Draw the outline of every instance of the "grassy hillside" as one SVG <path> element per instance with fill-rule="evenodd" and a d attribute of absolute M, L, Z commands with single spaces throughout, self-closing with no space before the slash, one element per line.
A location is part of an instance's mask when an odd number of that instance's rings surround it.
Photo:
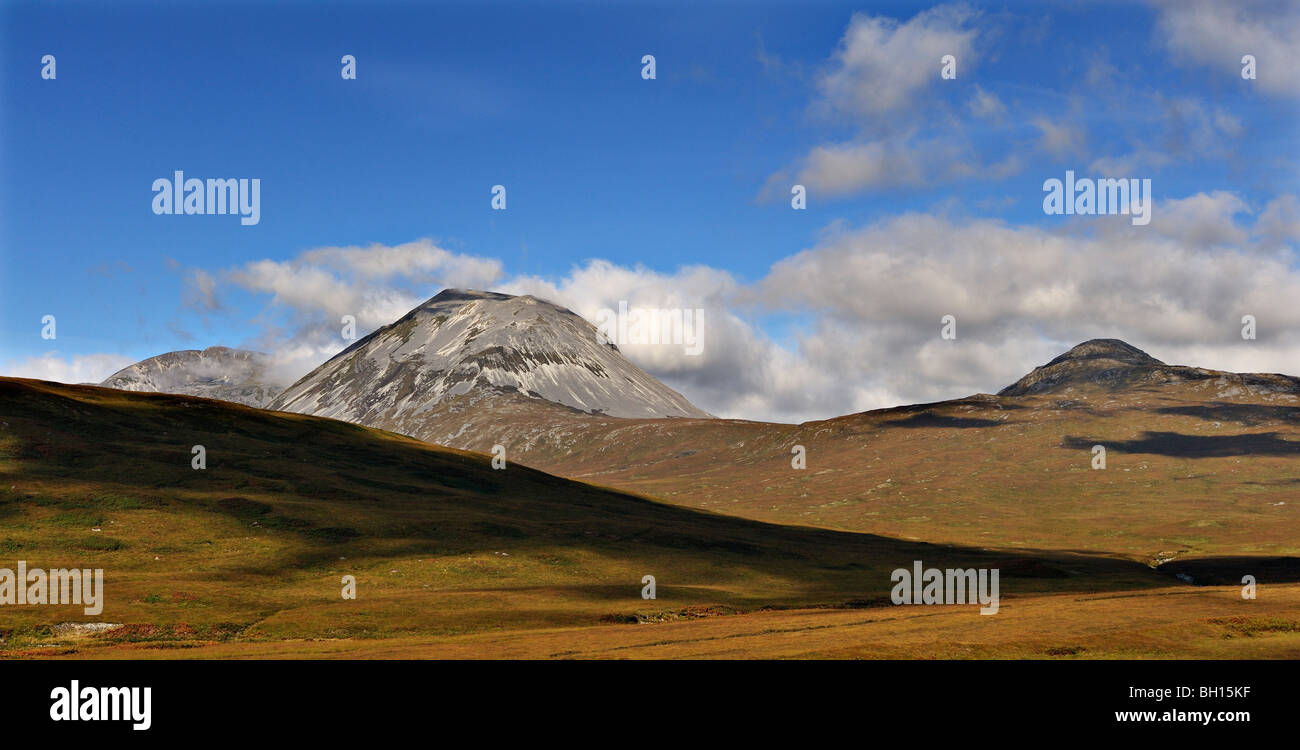
<path fill-rule="evenodd" d="M 775 525 L 703 512 L 548 475 L 522 466 L 492 471 L 490 457 L 433 446 L 393 434 L 326 419 L 263 411 L 218 401 L 0 378 L 0 566 L 104 568 L 107 599 L 103 614 L 88 618 L 79 607 L 5 606 L 0 612 L 0 635 L 11 653 L 76 637 L 76 629 L 58 625 L 93 620 L 123 625 L 95 638 L 96 643 L 130 642 L 181 645 L 212 641 L 237 643 L 302 638 L 432 636 L 634 622 L 674 621 L 762 608 L 871 606 L 888 600 L 891 571 L 921 558 L 928 566 L 999 567 L 1003 602 L 1040 592 L 1152 589 L 1174 580 L 1134 562 L 1097 556 L 972 549 L 902 541 L 864 534 Z M 342 600 L 340 578 L 357 576 L 358 599 Z M 641 578 L 656 575 L 658 599 L 641 599 Z M 206 447 L 207 469 L 191 468 L 193 445 Z"/>
<path fill-rule="evenodd" d="M 455 445 L 485 449 L 500 442 L 522 461 L 560 475 L 650 494 L 677 504 L 773 522 L 804 524 L 943 543 L 1035 549 L 1086 550 L 1146 562 L 1193 557 L 1300 557 L 1300 396 L 1228 392 L 1212 380 L 1116 390 L 1091 389 L 1065 395 L 987 396 L 876 411 L 796 425 L 727 420 L 625 420 L 557 416 L 551 409 L 519 410 L 510 419 L 493 421 L 489 415 L 466 415 Z M 1092 445 L 1107 446 L 1106 470 L 1092 470 Z M 794 445 L 807 449 L 807 469 L 791 468 Z"/>

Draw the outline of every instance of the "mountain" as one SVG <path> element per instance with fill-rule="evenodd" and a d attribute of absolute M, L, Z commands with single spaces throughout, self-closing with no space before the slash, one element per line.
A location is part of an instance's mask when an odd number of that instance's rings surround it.
<path fill-rule="evenodd" d="M 1188 382 L 1213 381 L 1222 388 L 1237 388 L 1248 392 L 1271 393 L 1300 393 L 1300 378 L 1269 374 L 1240 374 L 1190 367 L 1169 365 L 1118 339 L 1094 339 L 1078 345 L 1000 391 L 1000 396 L 1019 396 L 1035 394 L 1068 393 L 1078 389 L 1112 390 Z"/>
<path fill-rule="evenodd" d="M 328 417 L 398 432 L 434 442 L 453 432 L 462 412 L 496 416 L 514 409 L 560 416 L 605 415 L 624 418 L 711 417 L 623 357 L 615 345 L 600 342 L 595 327 L 569 310 L 531 296 L 447 289 L 396 321 L 359 340 L 285 390 L 269 408 Z"/>
<path fill-rule="evenodd" d="M 447 446 L 484 451 L 503 444 L 512 459 L 551 473 L 660 497 L 675 503 L 770 522 L 806 524 L 936 542 L 1100 551 L 1148 562 L 1201 555 L 1300 554 L 1300 502 L 1300 391 L 1293 376 L 1247 375 L 1166 365 L 1121 341 L 1083 343 L 998 395 L 980 394 L 947 401 L 882 409 L 796 425 L 730 420 L 626 420 L 521 411 L 504 420 L 466 410 Z M 1107 469 L 1092 469 L 1093 445 L 1107 447 Z M 792 466 L 796 445 L 805 451 L 806 469 Z"/>
<path fill-rule="evenodd" d="M 266 380 L 268 355 L 253 351 L 214 346 L 203 350 L 185 350 L 170 352 L 147 359 L 124 368 L 103 381 L 100 385 L 121 390 L 178 394 L 206 397 L 257 407 L 266 407 L 283 388 Z"/>

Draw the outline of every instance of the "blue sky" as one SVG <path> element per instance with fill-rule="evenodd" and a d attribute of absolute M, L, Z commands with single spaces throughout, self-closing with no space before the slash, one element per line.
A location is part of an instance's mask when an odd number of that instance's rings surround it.
<path fill-rule="evenodd" d="M 448 284 L 471 282 L 546 294 L 584 314 L 623 298 L 717 308 L 718 355 L 696 360 L 633 350 L 628 355 L 715 413 L 797 419 L 996 387 L 1043 356 L 1100 330 L 1213 366 L 1285 369 L 1299 351 L 1293 318 L 1281 303 L 1299 286 L 1294 253 L 1298 177 L 1295 5 L 1265 2 L 1197 14 L 1190 4 L 641 3 L 211 4 L 6 3 L 0 52 L 0 369 L 3 373 L 95 380 L 128 362 L 176 349 L 213 345 L 297 348 L 299 369 L 342 346 L 324 335 L 337 326 L 329 300 L 293 300 L 277 283 L 310 291 L 313 248 L 370 248 L 320 271 L 374 302 L 362 328 Z M 1079 305 L 986 309 L 974 287 L 957 315 L 980 322 L 979 335 L 937 354 L 932 341 L 945 286 L 926 287 L 937 308 L 865 304 L 841 284 L 873 252 L 905 269 L 910 241 L 957 242 L 984 232 L 1011 232 L 984 266 L 1038 262 L 1017 253 L 1014 242 L 1106 242 L 1142 259 L 1168 255 L 1166 271 L 1151 270 L 1129 296 L 1152 295 L 1173 324 L 1143 322 L 1143 308 L 1080 317 Z M 1157 220 L 1148 234 L 1043 214 L 1042 183 L 1071 169 L 1081 175 L 1152 178 Z M 246 227 L 232 216 L 156 216 L 150 184 L 179 169 L 191 177 L 261 179 L 261 223 Z M 1254 350 L 1233 349 L 1234 299 L 1274 321 Z M 1236 282 L 1207 307 L 1175 269 L 1190 266 Z M 1043 274 L 1011 270 L 1003 294 L 1059 298 Z M 375 273 L 362 267 L 381 248 L 402 248 L 419 272 Z M 1077 283 L 1070 296 L 1125 291 L 1105 276 Z M 869 263 L 855 288 L 861 298 L 885 296 Z M 853 389 L 818 383 L 829 366 L 855 378 Z M 957 79 L 942 80 L 937 49 L 957 54 Z M 807 182 L 808 209 L 790 208 L 789 185 Z M 1240 77 L 1242 54 L 1258 57 L 1258 80 Z M 959 267 L 969 256 L 929 257 L 930 269 Z M 490 187 L 507 187 L 508 210 L 492 211 Z M 357 80 L 339 77 L 343 54 L 357 57 Z M 44 314 L 57 316 L 57 340 L 40 338 Z M 643 54 L 656 56 L 656 80 L 640 77 Z M 56 55 L 57 79 L 40 77 L 45 54 Z M 963 373 L 909 386 L 928 370 Z M 725 372 L 743 367 L 768 370 L 738 381 Z M 1075 262 L 1088 248 L 1074 243 L 1059 250 Z M 939 222 L 924 229 L 905 224 L 906 216 Z"/>

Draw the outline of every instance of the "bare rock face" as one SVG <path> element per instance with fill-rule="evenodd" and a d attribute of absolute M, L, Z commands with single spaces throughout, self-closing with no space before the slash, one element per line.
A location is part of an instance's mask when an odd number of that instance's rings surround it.
<path fill-rule="evenodd" d="M 280 393 L 282 387 L 266 380 L 267 356 L 258 352 L 217 346 L 201 350 L 185 350 L 170 352 L 147 359 L 124 368 L 102 382 L 101 386 L 130 391 L 181 394 L 217 399 L 257 407 L 265 407 Z"/>
<path fill-rule="evenodd" d="M 1094 339 L 1078 345 L 1000 391 L 998 396 L 1016 396 L 1070 392 L 1074 390 L 1117 390 L 1164 384 L 1214 380 L 1219 388 L 1233 388 L 1252 393 L 1300 393 L 1300 379 L 1291 376 L 1272 374 L 1242 374 L 1167 364 L 1118 339 Z"/>
<path fill-rule="evenodd" d="M 534 297 L 447 289 L 393 323 L 361 339 L 286 389 L 269 408 L 345 420 L 433 440 L 434 423 L 443 421 L 452 403 L 484 408 L 531 399 L 566 413 L 635 418 L 711 417 L 681 396 L 624 358 L 615 346 L 601 341 L 594 326 L 568 310 Z"/>

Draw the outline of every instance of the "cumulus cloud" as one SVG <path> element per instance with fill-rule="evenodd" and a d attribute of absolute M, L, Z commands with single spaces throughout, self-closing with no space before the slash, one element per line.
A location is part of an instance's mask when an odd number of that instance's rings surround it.
<path fill-rule="evenodd" d="M 1166 202 L 1170 220 L 1144 228 L 1098 219 L 1095 232 L 1079 233 L 1075 227 L 1043 228 L 980 220 L 962 222 L 912 213 L 831 237 L 816 247 L 780 261 L 759 285 L 758 296 L 771 306 L 811 310 L 821 320 L 817 331 L 801 344 L 800 351 L 815 368 L 834 368 L 861 391 L 882 394 L 884 405 L 945 398 L 1000 388 L 1067 347 L 1093 337 L 1118 337 L 1173 361 L 1195 354 L 1197 365 L 1227 368 L 1246 363 L 1273 371 L 1295 370 L 1300 342 L 1300 310 L 1291 302 L 1300 291 L 1300 277 L 1286 254 L 1262 255 L 1243 245 L 1225 250 L 1223 242 L 1243 241 L 1248 233 L 1237 229 L 1210 231 L 1215 222 L 1246 208 L 1236 197 L 1219 193 Z M 1269 322 L 1274 334 L 1251 344 L 1247 358 L 1239 334 L 1239 316 L 1249 313 Z M 940 319 L 949 313 L 958 319 L 958 341 L 939 340 Z"/>
<path fill-rule="evenodd" d="M 925 152 L 910 148 L 905 141 L 892 140 L 887 142 L 852 143 L 824 145 L 813 148 L 805 158 L 796 176 L 796 181 L 812 190 L 829 195 L 839 195 L 869 188 L 875 189 L 921 185 L 923 181 Z"/>
<path fill-rule="evenodd" d="M 1175 60 L 1192 65 L 1206 67 L 1232 81 L 1247 85 L 1257 84 L 1264 93 L 1289 97 L 1300 95 L 1300 6 L 1289 0 L 1237 0 L 1233 3 L 1214 0 L 1160 0 L 1155 3 L 1158 10 L 1157 32 Z M 1241 80 L 1241 57 L 1252 54 L 1256 58 L 1257 78 L 1254 82 Z"/>
<path fill-rule="evenodd" d="M 338 315 L 355 314 L 360 335 L 396 319 L 447 285 L 535 295 L 567 307 L 592 322 L 625 301 L 629 308 L 703 310 L 703 351 L 692 357 L 682 345 L 624 343 L 624 355 L 714 415 L 792 422 L 997 390 L 1068 348 L 1091 337 L 1120 337 L 1166 361 L 1227 369 L 1296 372 L 1300 349 L 1300 272 L 1294 268 L 1294 244 L 1300 237 L 1300 203 L 1288 194 L 1257 211 L 1234 193 L 1218 191 L 1158 202 L 1150 226 L 1135 227 L 1123 217 L 1084 217 L 1041 226 L 908 213 L 855 229 L 832 224 L 813 247 L 779 260 L 762 279 L 747 284 L 726 271 L 698 264 L 669 272 L 592 260 L 557 277 L 505 276 L 498 261 L 448 253 L 425 240 L 404 245 L 310 250 L 289 261 L 258 261 L 218 274 L 223 281 L 269 298 L 266 333 L 258 348 L 271 352 L 283 377 L 295 379 L 342 348 Z M 1242 344 L 1238 322 L 1245 313 L 1260 320 L 1260 340 Z M 938 336 L 944 314 L 957 317 L 958 340 L 946 342 Z M 792 331 L 778 342 L 769 331 Z"/>
<path fill-rule="evenodd" d="M 1169 362 L 1240 371 L 1296 372 L 1300 357 L 1300 311 L 1292 302 L 1300 293 L 1300 276 L 1292 249 L 1261 241 L 1264 235 L 1296 237 L 1297 204 L 1291 196 L 1276 199 L 1257 215 L 1238 195 L 1220 191 L 1161 201 L 1149 226 L 1135 227 L 1121 217 L 1101 217 L 1043 227 L 905 213 L 858 229 L 832 228 L 816 246 L 781 260 L 759 281 L 746 285 L 723 271 L 699 266 L 664 273 L 594 261 L 556 280 L 520 276 L 506 283 L 505 290 L 548 298 L 588 318 L 623 299 L 641 307 L 703 306 L 710 322 L 704 354 L 692 358 L 671 346 L 624 347 L 626 356 L 719 416 L 790 421 L 824 418 L 868 409 L 996 391 L 1075 344 L 1095 337 L 1120 337 Z M 1261 339 L 1244 343 L 1238 334 L 1243 313 L 1261 320 Z M 763 331 L 788 321 L 800 333 L 778 344 Z M 940 339 L 941 317 L 951 314 L 958 319 L 958 340 Z"/>
<path fill-rule="evenodd" d="M 1300 240 L 1300 202 L 1294 194 L 1284 194 L 1270 201 L 1261 213 L 1255 227 L 1256 235 L 1270 247 L 1282 246 Z"/>
<path fill-rule="evenodd" d="M 939 62 L 944 55 L 954 55 L 962 72 L 968 71 L 975 63 L 974 42 L 978 32 L 970 25 L 976 14 L 966 6 L 940 6 L 920 13 L 905 22 L 887 17 L 855 13 L 831 61 L 831 66 L 818 80 L 819 106 L 831 111 L 871 117 L 907 108 L 921 90 L 939 81 Z"/>
<path fill-rule="evenodd" d="M 263 259 L 219 272 L 220 283 L 270 297 L 260 320 L 265 333 L 249 346 L 272 353 L 271 379 L 290 383 L 351 343 L 341 337 L 344 316 L 353 316 L 358 337 L 394 321 L 444 287 L 492 288 L 501 277 L 503 268 L 498 260 L 446 251 L 427 238 L 394 246 L 382 245 L 327 247 L 308 249 L 289 261 Z M 212 292 L 213 304 L 219 304 L 216 290 Z"/>
<path fill-rule="evenodd" d="M 259 260 L 222 272 L 223 280 L 248 290 L 272 295 L 271 304 L 288 308 L 309 319 L 316 319 L 325 314 L 334 320 L 345 313 L 355 316 L 359 326 L 368 329 L 391 321 L 395 313 L 403 313 L 427 297 L 430 287 L 452 286 L 487 287 L 501 277 L 501 264 L 497 260 L 453 253 L 436 246 L 431 240 L 422 239 L 396 246 L 379 245 L 318 248 L 306 251 L 289 261 Z"/>
<path fill-rule="evenodd" d="M 864 191 L 917 188 L 938 183 L 974 178 L 1003 179 L 1023 170 L 1023 160 L 1015 153 L 996 163 L 983 163 L 969 143 L 956 134 L 943 138 L 916 138 L 909 136 L 897 136 L 881 141 L 835 143 L 816 146 L 799 162 L 795 171 L 782 170 L 770 176 L 759 196 L 764 201 L 788 197 L 791 184 L 802 184 L 808 189 L 810 196 L 842 196 Z"/>
<path fill-rule="evenodd" d="M 703 314 L 702 348 L 698 355 L 687 355 L 683 346 L 659 344 L 630 343 L 619 346 L 625 356 L 708 411 L 721 416 L 794 421 L 817 406 L 809 396 L 831 389 L 834 374 L 814 371 L 802 358 L 777 346 L 746 314 L 754 309 L 739 298 L 744 286 L 727 272 L 704 266 L 686 267 L 669 274 L 638 267 L 628 268 L 598 260 L 573 269 L 561 279 L 549 280 L 531 276 L 517 277 L 501 286 L 506 293 L 530 294 L 567 307 L 593 323 L 602 309 L 617 310 L 620 302 L 626 302 L 629 309 L 681 309 Z"/>
<path fill-rule="evenodd" d="M 1244 246 L 1248 238 L 1248 231 L 1235 221 L 1237 215 L 1250 212 L 1248 205 L 1235 194 L 1224 191 L 1216 191 L 1212 193 L 1202 193 L 1182 199 L 1170 199 L 1160 202 L 1153 214 L 1156 229 L 1166 236 L 1173 238 L 1188 246 L 1202 248 L 1209 248 L 1217 245 Z"/>
<path fill-rule="evenodd" d="M 376 280 L 404 277 L 420 284 L 448 279 L 455 285 L 467 285 L 476 286 L 495 281 L 502 273 L 501 263 L 496 260 L 454 253 L 441 248 L 427 238 L 395 246 L 372 244 L 368 246 L 325 247 L 306 251 L 297 259 L 300 264 L 348 271 L 361 279 Z"/>
<path fill-rule="evenodd" d="M 1119 337 L 1171 363 L 1244 371 L 1297 372 L 1300 355 L 1300 274 L 1294 249 L 1300 238 L 1300 200 L 1283 194 L 1261 208 L 1230 192 L 1218 191 L 1160 201 L 1149 226 L 1135 227 L 1123 217 L 1083 217 L 1039 226 L 909 213 L 859 227 L 831 224 L 814 246 L 778 261 L 756 282 L 743 282 L 725 270 L 699 265 L 664 271 L 592 260 L 557 277 L 505 276 L 499 261 L 446 252 L 426 239 L 402 245 L 314 249 L 286 261 L 263 260 L 191 278 L 213 278 L 212 295 L 219 305 L 225 285 L 264 299 L 261 340 L 245 344 L 273 354 L 272 376 L 288 383 L 346 346 L 339 332 L 341 315 L 355 315 L 358 335 L 395 320 L 447 285 L 533 295 L 561 304 L 590 321 L 626 302 L 630 308 L 703 311 L 702 352 L 692 357 L 682 345 L 626 343 L 624 355 L 714 415 L 793 422 L 997 390 L 1084 339 Z M 104 354 L 65 358 L 54 353 L 7 364 L 6 373 L 69 382 L 98 382 L 131 360 Z M 1259 341 L 1240 340 L 1240 318 L 1247 313 L 1259 320 Z M 946 341 L 939 336 L 943 315 L 956 316 L 958 340 Z"/>
<path fill-rule="evenodd" d="M 956 57 L 958 76 L 969 73 L 979 59 L 976 46 L 982 32 L 976 28 L 978 14 L 965 5 L 944 5 L 920 13 L 907 20 L 855 13 L 827 66 L 817 79 L 812 104 L 814 113 L 845 118 L 858 128 L 854 138 L 816 144 L 792 164 L 771 174 L 758 194 L 759 201 L 788 200 L 792 184 L 803 184 L 812 195 L 841 196 L 866 191 L 924 187 L 951 181 L 979 177 L 1002 179 L 1024 168 L 1015 154 L 995 163 L 979 153 L 963 132 L 964 111 L 925 89 L 941 85 L 941 59 L 948 54 Z M 998 97 L 976 86 L 974 95 L 963 105 L 975 116 L 995 123 L 1005 119 L 1006 109 Z"/>
<path fill-rule="evenodd" d="M 18 360 L 12 360 L 4 364 L 3 371 L 7 376 L 38 379 L 73 384 L 88 383 L 97 384 L 128 365 L 133 364 L 135 360 L 116 354 L 104 353 L 64 356 L 55 351 L 38 356 L 31 356 Z"/>

